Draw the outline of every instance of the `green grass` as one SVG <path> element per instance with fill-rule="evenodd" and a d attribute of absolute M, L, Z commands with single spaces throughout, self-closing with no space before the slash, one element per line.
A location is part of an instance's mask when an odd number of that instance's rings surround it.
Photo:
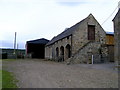
<path fill-rule="evenodd" d="M 2 89 L 2 70 L 0 70 L 0 90 Z"/>
<path fill-rule="evenodd" d="M 16 84 L 18 81 L 14 77 L 12 73 L 4 70 L 0 70 L 0 73 L 2 73 L 2 80 L 0 80 L 0 81 L 2 81 L 2 88 L 17 88 L 17 85 Z M 1 74 L 0 75 L 1 75 Z M 0 83 L 1 83 L 1 82 Z"/>
<path fill-rule="evenodd" d="M 2 59 L 2 61 L 16 61 L 16 59 Z"/>
<path fill-rule="evenodd" d="M 16 84 L 16 83 L 19 81 L 15 79 L 13 73 L 3 70 L 0 70 L 0 89 L 1 90 L 1 88 L 18 88 Z M 0 64 L 2 64 L 2 62 L 7 61 L 7 62 L 16 61 L 16 59 L 0 59 Z"/>

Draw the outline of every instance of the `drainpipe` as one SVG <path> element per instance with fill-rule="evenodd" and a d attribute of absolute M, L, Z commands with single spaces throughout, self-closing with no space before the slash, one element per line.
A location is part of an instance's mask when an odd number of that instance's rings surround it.
<path fill-rule="evenodd" d="M 71 55 L 69 56 L 72 56 L 72 46 L 73 48 L 72 43 L 72 34 L 71 36 L 71 54 L 70 52 Z"/>

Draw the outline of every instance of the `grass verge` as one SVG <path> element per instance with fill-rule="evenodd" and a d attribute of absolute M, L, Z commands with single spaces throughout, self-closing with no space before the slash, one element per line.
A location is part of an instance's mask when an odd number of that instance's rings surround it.
<path fill-rule="evenodd" d="M 16 61 L 16 59 L 2 59 L 2 61 Z"/>
<path fill-rule="evenodd" d="M 16 82 L 17 84 L 18 80 L 15 79 L 12 73 L 4 70 L 0 70 L 0 73 L 2 73 L 2 81 L 1 79 L 2 83 L 2 88 L 17 88 Z"/>
<path fill-rule="evenodd" d="M 0 70 L 0 90 L 2 89 L 2 70 Z"/>

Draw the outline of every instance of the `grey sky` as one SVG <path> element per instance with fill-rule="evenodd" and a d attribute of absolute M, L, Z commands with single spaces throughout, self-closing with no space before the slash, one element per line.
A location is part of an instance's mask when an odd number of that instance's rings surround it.
<path fill-rule="evenodd" d="M 0 32 L 1 30 L 0 37 L 0 41 L 2 41 L 2 45 L 0 45 L 0 47 L 11 48 L 13 48 L 14 37 L 14 33 L 17 32 L 17 43 L 19 44 L 19 48 L 25 48 L 25 42 L 29 40 L 37 39 L 41 38 L 45 38 L 50 40 L 53 37 L 62 32 L 65 28 L 70 27 L 80 21 L 86 17 L 91 13 L 93 14 L 100 24 L 102 24 L 107 17 L 112 13 L 117 6 L 119 0 L 0 0 Z M 101 26 L 103 27 L 105 31 L 113 31 L 113 25 L 112 20 L 115 15 L 117 11 L 116 9 L 115 13 Z"/>

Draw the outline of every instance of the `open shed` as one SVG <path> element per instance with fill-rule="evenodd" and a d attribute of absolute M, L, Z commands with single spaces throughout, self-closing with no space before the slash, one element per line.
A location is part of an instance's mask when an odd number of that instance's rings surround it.
<path fill-rule="evenodd" d="M 31 58 L 40 58 L 44 59 L 45 57 L 45 46 L 49 41 L 49 40 L 42 38 L 40 39 L 39 39 L 28 41 L 26 43 L 26 53 L 27 55 L 31 55 Z"/>

